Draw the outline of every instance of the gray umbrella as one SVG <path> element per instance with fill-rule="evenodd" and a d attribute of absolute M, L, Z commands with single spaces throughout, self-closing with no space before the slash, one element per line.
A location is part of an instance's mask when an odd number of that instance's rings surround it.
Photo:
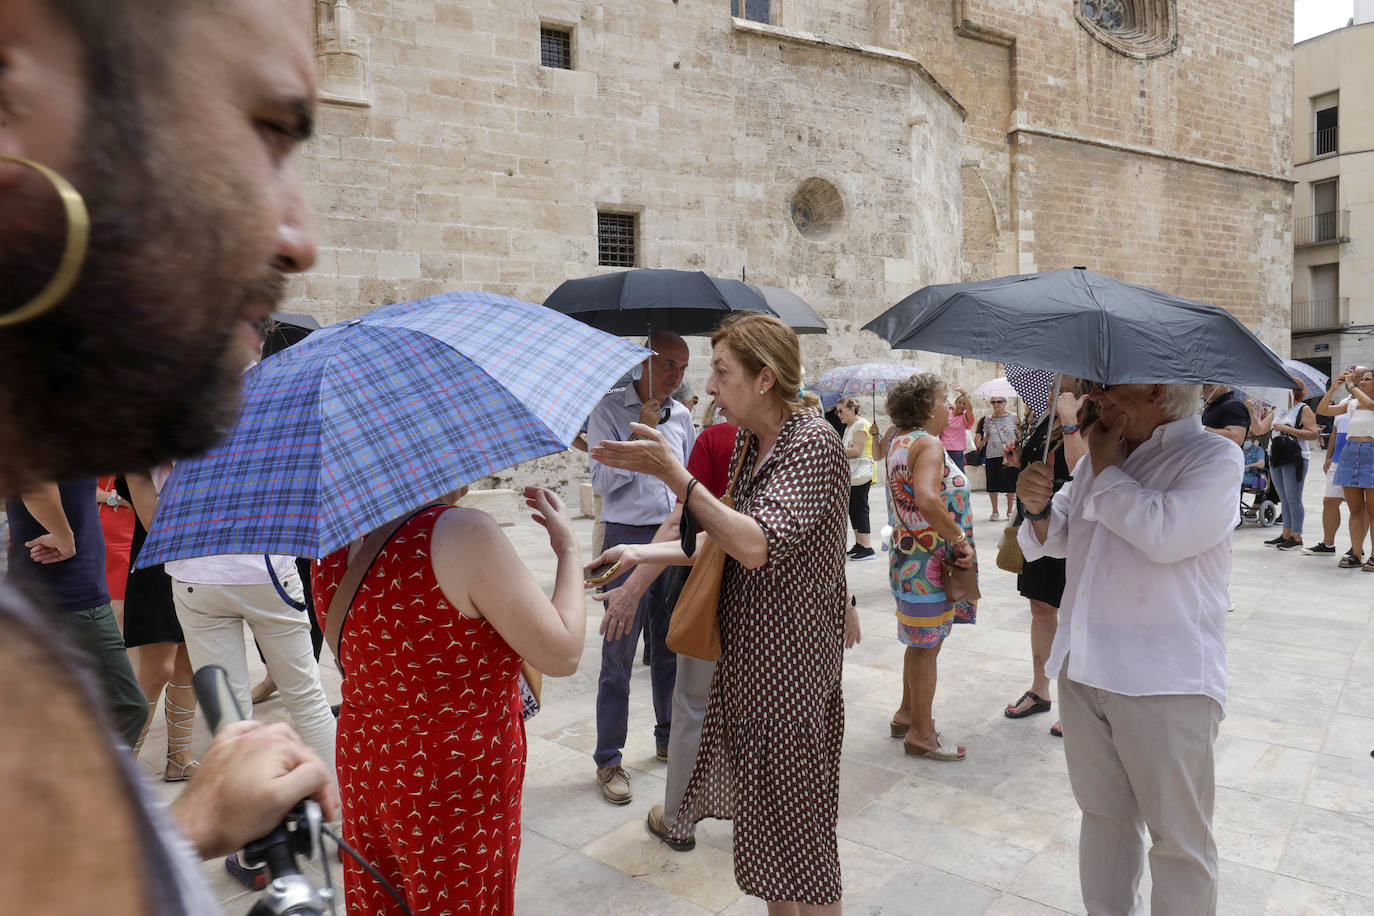
<path fill-rule="evenodd" d="M 1211 383 L 1296 387 L 1283 363 L 1255 335 L 1224 309 L 1111 278 L 1080 267 L 976 282 L 929 286 L 921 289 L 864 326 L 898 349 L 917 349 L 1050 370 L 1105 384 L 1150 383 Z"/>
<path fill-rule="evenodd" d="M 772 311 L 797 334 L 823 334 L 828 332 L 828 325 L 808 303 L 799 296 L 787 289 L 770 286 L 747 284 L 751 289 L 759 293 Z"/>

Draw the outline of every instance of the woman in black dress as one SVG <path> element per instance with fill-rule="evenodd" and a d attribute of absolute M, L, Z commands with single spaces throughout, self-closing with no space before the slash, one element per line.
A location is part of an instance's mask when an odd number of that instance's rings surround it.
<path fill-rule="evenodd" d="M 163 777 L 168 783 L 187 780 L 199 766 L 191 754 L 192 725 L 196 709 L 196 699 L 192 686 L 192 669 L 173 601 L 170 580 L 160 564 L 149 568 L 130 569 L 125 600 L 125 648 L 139 648 L 136 674 L 145 696 L 154 711 L 165 689 L 164 705 L 167 745 Z M 158 493 L 169 472 L 169 467 L 161 466 L 150 472 L 133 472 L 116 478 L 116 491 L 134 505 L 136 515 L 131 554 L 135 561 L 147 535 L 146 527 L 156 510 Z M 146 723 L 134 749 L 135 757 L 140 751 L 149 727 Z"/>
<path fill-rule="evenodd" d="M 1058 611 L 1065 585 L 1065 559 L 1047 557 L 1026 563 L 1017 580 L 1018 592 L 1029 601 L 1032 616 L 1031 629 L 1033 680 L 1030 689 L 1003 710 L 1007 718 L 1023 718 L 1051 710 L 1050 683 L 1044 669 L 1057 629 Z M 1008 462 L 1018 468 L 1025 462 L 1040 461 L 1044 455 L 1046 435 L 1050 435 L 1050 447 L 1054 456 L 1054 488 L 1057 492 L 1069 478 L 1073 468 L 1087 451 L 1086 442 L 1079 432 L 1079 411 L 1084 402 L 1081 392 L 1082 387 L 1076 379 L 1065 377 L 1062 382 L 1063 390 L 1056 405 L 1008 456 Z M 1052 734 L 1060 736 L 1060 728 L 1057 722 L 1051 729 Z"/>

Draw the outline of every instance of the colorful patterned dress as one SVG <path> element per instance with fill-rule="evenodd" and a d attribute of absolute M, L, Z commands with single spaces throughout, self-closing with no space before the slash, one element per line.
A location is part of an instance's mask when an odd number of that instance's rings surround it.
<path fill-rule="evenodd" d="M 520 841 L 520 805 L 526 750 L 518 687 L 521 659 L 487 621 L 464 617 L 445 600 L 430 566 L 430 536 L 443 507 L 432 507 L 415 514 L 387 543 L 361 583 L 340 648 L 345 671 L 336 753 L 343 808 L 343 835 L 403 893 L 415 914 L 511 914 Z M 397 914 L 401 911 L 373 878 L 350 858 L 344 859 L 346 908 L 349 913 Z M 347 564 L 345 547 L 316 565 L 313 580 L 321 626 Z"/>
<path fill-rule="evenodd" d="M 939 645 L 948 634 L 952 623 L 975 623 L 976 603 L 967 602 L 951 603 L 946 599 L 941 562 L 948 554 L 948 544 L 925 520 L 917 506 L 911 468 L 907 457 L 920 437 L 931 435 L 924 430 L 919 429 L 893 438 L 887 460 L 889 515 L 893 524 L 890 569 L 890 583 L 897 605 L 899 639 L 907 646 L 927 648 Z M 941 447 L 944 466 L 939 488 L 946 508 L 972 541 L 972 515 L 967 478 Z"/>
<path fill-rule="evenodd" d="M 841 880 L 836 835 L 840 757 L 844 719 L 841 679 L 845 606 L 845 554 L 850 473 L 840 440 L 818 412 L 802 410 L 785 422 L 770 453 L 756 469 L 758 438 L 744 429 L 738 432 L 732 464 L 746 451 L 737 486 L 735 509 L 757 520 L 768 541 L 768 558 L 763 567 L 748 570 L 731 558 L 725 564 L 719 608 L 723 652 L 713 674 L 698 756 L 670 835 L 685 839 L 703 817 L 733 819 L 735 881 L 746 893 L 768 900 L 828 904 L 841 898 Z"/>

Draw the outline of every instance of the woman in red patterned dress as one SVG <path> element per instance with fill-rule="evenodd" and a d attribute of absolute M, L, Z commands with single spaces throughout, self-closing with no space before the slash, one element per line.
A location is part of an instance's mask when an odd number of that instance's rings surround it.
<path fill-rule="evenodd" d="M 550 676 L 574 674 L 584 645 L 585 617 L 580 549 L 567 509 L 554 493 L 531 486 L 524 494 L 537 522 L 545 527 L 558 560 L 554 598 L 547 598 L 492 518 L 480 511 L 452 507 L 446 498 L 415 512 L 391 536 L 360 583 L 339 648 L 345 675 L 337 744 L 337 768 L 343 804 L 343 836 L 404 894 L 414 914 L 511 914 L 520 839 L 520 803 L 526 744 L 517 682 L 522 658 Z M 351 859 L 345 863 L 345 898 L 349 913 L 395 914 L 401 911 L 376 881 Z M 317 563 L 312 577 L 321 625 L 358 541 Z"/>

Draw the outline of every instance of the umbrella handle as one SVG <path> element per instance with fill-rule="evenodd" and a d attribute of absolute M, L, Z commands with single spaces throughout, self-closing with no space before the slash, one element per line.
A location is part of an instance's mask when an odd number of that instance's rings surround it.
<path fill-rule="evenodd" d="M 1062 387 L 1062 375 L 1056 373 L 1054 389 L 1048 407 L 1050 414 L 1045 441 L 1042 461 L 1047 464 L 1049 456 L 1051 436 L 1054 418 L 1057 413 L 1057 401 Z"/>

